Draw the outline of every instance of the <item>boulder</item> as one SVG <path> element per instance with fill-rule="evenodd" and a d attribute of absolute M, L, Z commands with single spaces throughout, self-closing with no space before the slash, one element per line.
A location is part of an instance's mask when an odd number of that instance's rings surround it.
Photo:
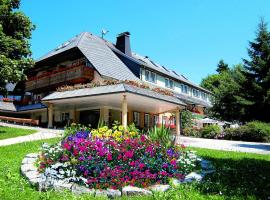
<path fill-rule="evenodd" d="M 73 184 L 71 188 L 72 193 L 77 194 L 90 194 L 94 195 L 95 193 L 95 189 L 90 189 L 85 186 L 82 186 L 77 184 Z"/>
<path fill-rule="evenodd" d="M 156 184 L 158 185 L 154 185 L 147 188 L 148 189 L 151 191 L 158 192 L 165 192 L 170 189 L 170 185 L 164 185 Z"/>
<path fill-rule="evenodd" d="M 126 186 L 122 188 L 122 194 L 128 196 L 143 195 L 151 195 L 152 193 L 152 192 L 146 189 L 136 187 L 132 186 Z"/>

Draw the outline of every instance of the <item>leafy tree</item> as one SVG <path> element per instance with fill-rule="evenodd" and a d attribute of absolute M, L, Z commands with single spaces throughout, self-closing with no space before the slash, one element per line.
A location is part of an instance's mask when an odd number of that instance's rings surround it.
<path fill-rule="evenodd" d="M 182 112 L 181 110 L 181 126 L 182 130 L 186 128 L 188 128 L 192 127 L 193 123 L 192 118 L 193 120 L 193 116 L 191 111 L 187 110 L 183 110 Z"/>
<path fill-rule="evenodd" d="M 224 59 L 220 60 L 217 66 L 216 72 L 217 71 L 219 73 L 221 73 L 225 71 L 228 71 L 229 69 L 228 63 L 227 65 L 223 60 Z"/>
<path fill-rule="evenodd" d="M 256 37 L 254 41 L 249 43 L 248 54 L 251 60 L 244 59 L 244 64 L 246 71 L 245 75 L 248 81 L 247 82 L 246 93 L 249 94 L 248 99 L 254 103 L 250 108 L 250 114 L 252 117 L 252 119 L 255 119 L 269 122 L 270 120 L 269 111 L 270 113 L 270 33 L 267 28 L 267 23 L 262 19 L 258 26 L 258 30 L 256 34 Z"/>
<path fill-rule="evenodd" d="M 29 42 L 31 35 L 32 30 L 34 30 L 34 26 L 31 22 L 30 19 L 21 12 L 18 9 L 20 5 L 20 0 L 0 0 L 0 91 L 3 95 L 5 89 L 3 85 L 8 82 L 13 83 L 26 79 L 25 71 L 34 65 L 33 59 L 30 58 L 31 54 Z"/>
<path fill-rule="evenodd" d="M 212 100 L 213 106 L 209 112 L 210 116 L 224 120 L 231 121 L 243 121 L 247 120 L 247 109 L 251 102 L 246 100 L 243 86 L 245 85 L 246 79 L 244 73 L 244 69 L 242 65 L 236 65 L 231 69 L 224 71 L 219 74 L 210 75 L 202 81 L 201 86 L 204 87 L 213 92 L 213 96 Z"/>

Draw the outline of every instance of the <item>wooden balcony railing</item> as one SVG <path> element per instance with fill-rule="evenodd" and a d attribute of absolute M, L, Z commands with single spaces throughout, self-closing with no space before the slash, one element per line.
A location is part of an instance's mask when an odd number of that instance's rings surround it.
<path fill-rule="evenodd" d="M 81 81 L 89 80 L 93 80 L 94 76 L 94 70 L 84 65 L 81 66 L 71 67 L 53 71 L 49 73 L 47 73 L 43 75 L 38 76 L 29 78 L 26 82 L 26 91 L 32 91 L 37 89 L 44 88 L 55 85 L 71 83 L 77 83 Z"/>

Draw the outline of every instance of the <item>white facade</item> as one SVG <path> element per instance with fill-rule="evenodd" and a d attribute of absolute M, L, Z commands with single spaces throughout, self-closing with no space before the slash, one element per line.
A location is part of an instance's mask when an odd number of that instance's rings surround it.
<path fill-rule="evenodd" d="M 141 75 L 140 79 L 148 83 L 153 84 L 160 87 L 165 88 L 169 90 L 189 96 L 208 102 L 210 102 L 210 99 L 208 94 L 194 87 L 188 85 L 184 83 L 178 82 L 164 76 L 154 73 L 155 74 L 155 79 L 156 80 L 152 81 L 154 79 L 148 78 L 147 80 L 147 75 L 153 73 L 149 70 L 141 68 Z M 174 83 L 173 84 L 172 88 L 171 88 L 167 86 L 166 88 L 166 80 L 167 78 L 167 83 L 169 79 L 170 80 Z M 185 91 L 185 86 L 187 89 L 187 94 Z M 198 96 L 196 95 L 197 93 L 198 95 Z"/>

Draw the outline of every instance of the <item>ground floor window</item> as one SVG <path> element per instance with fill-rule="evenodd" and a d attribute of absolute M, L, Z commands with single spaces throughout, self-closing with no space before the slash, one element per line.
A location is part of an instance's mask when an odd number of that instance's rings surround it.
<path fill-rule="evenodd" d="M 69 113 L 61 113 L 61 121 L 63 122 L 67 122 L 69 119 Z"/>
<path fill-rule="evenodd" d="M 133 115 L 134 123 L 136 126 L 140 126 L 140 113 L 138 112 L 133 112 Z"/>
<path fill-rule="evenodd" d="M 150 122 L 151 118 L 150 120 L 150 114 L 145 114 L 144 117 L 144 126 L 146 127 L 150 127 Z"/>
<path fill-rule="evenodd" d="M 158 115 L 154 115 L 153 118 L 153 125 L 157 125 L 159 122 L 159 116 Z"/>

